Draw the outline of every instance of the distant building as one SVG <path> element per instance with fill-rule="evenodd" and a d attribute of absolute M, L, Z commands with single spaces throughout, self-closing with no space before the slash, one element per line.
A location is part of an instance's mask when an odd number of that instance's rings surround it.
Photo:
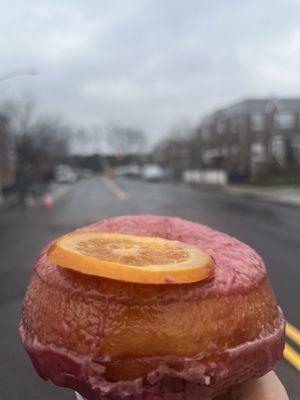
<path fill-rule="evenodd" d="M 229 107 L 219 110 L 204 118 L 194 139 L 193 148 L 198 148 L 198 164 L 202 167 L 216 167 L 225 169 L 230 172 L 239 172 L 246 175 L 258 175 L 270 171 L 300 171 L 300 99 L 248 99 L 235 104 Z"/>
<path fill-rule="evenodd" d="M 16 160 L 15 147 L 13 139 L 9 134 L 7 128 L 7 121 L 5 117 L 0 115 L 0 184 L 3 190 L 12 186 L 13 186 L 15 179 L 15 166 Z"/>

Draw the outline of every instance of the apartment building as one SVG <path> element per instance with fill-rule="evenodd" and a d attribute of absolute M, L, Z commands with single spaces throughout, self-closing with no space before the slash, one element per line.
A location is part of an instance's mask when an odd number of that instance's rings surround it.
<path fill-rule="evenodd" d="M 300 99 L 247 99 L 226 108 L 219 110 L 204 118 L 194 139 L 194 148 L 198 147 L 200 155 L 199 162 L 202 167 L 216 167 L 225 169 L 230 172 L 239 172 L 246 175 L 258 175 L 270 171 L 300 171 Z"/>

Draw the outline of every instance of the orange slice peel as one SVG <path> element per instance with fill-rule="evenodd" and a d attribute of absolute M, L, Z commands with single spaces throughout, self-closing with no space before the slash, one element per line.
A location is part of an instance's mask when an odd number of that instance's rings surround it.
<path fill-rule="evenodd" d="M 47 254 L 50 261 L 59 266 L 86 274 L 122 281 L 146 284 L 179 284 L 197 282 L 208 278 L 213 275 L 214 267 L 212 259 L 206 252 L 191 244 L 154 237 L 130 235 L 117 233 L 97 232 L 74 232 L 58 239 L 49 249 Z"/>

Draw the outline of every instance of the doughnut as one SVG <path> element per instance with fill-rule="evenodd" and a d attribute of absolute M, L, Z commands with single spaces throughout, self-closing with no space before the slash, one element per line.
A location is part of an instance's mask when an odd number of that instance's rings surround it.
<path fill-rule="evenodd" d="M 79 232 L 114 232 L 142 236 L 158 237 L 188 243 L 202 249 L 213 259 L 215 267 L 213 276 L 206 280 L 185 284 L 173 284 L 157 285 L 126 282 L 85 274 L 55 265 L 49 259 L 47 254 L 50 244 L 45 247 L 38 259 L 23 302 L 21 323 L 19 329 L 21 340 L 38 374 L 45 380 L 50 380 L 56 385 L 71 388 L 89 400 L 111 400 L 115 399 L 134 400 L 199 400 L 212 399 L 220 396 L 233 386 L 251 378 L 258 378 L 274 368 L 277 360 L 281 359 L 283 354 L 285 321 L 281 310 L 277 303 L 262 259 L 253 249 L 236 239 L 206 226 L 174 217 L 139 215 L 117 217 L 101 221 L 80 229 Z"/>

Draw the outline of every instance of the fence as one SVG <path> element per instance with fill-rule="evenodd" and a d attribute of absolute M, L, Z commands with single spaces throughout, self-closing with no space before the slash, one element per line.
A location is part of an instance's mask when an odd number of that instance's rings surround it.
<path fill-rule="evenodd" d="M 206 184 L 223 186 L 227 184 L 227 174 L 225 171 L 221 170 L 186 170 L 183 174 L 183 180 L 188 183 Z"/>

